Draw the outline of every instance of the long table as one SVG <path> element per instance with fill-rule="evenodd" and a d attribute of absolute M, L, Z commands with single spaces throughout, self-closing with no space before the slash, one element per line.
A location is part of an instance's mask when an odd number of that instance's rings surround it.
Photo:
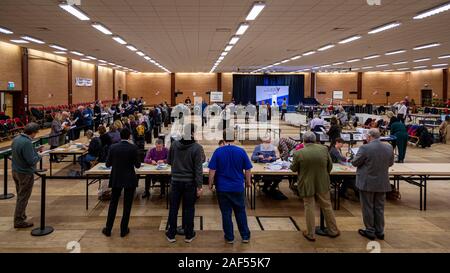
<path fill-rule="evenodd" d="M 428 181 L 437 180 L 450 180 L 450 163 L 430 164 L 432 163 L 405 163 L 401 164 L 396 164 L 389 169 L 389 174 L 394 182 L 395 188 L 400 189 L 400 181 L 404 181 L 408 183 L 419 187 L 420 210 L 427 210 L 427 187 Z M 252 186 L 250 190 L 246 190 L 246 194 L 249 199 L 251 209 L 256 209 L 256 192 L 260 179 L 265 176 L 276 176 L 291 179 L 295 179 L 297 174 L 288 169 L 284 170 L 273 170 L 269 169 L 267 164 L 258 164 L 254 163 L 252 171 Z M 91 169 L 85 172 L 86 180 L 86 209 L 88 209 L 88 190 L 89 186 L 103 179 L 109 178 L 111 170 L 105 167 L 104 163 L 99 163 Z M 170 176 L 171 172 L 170 167 L 163 170 L 158 170 L 155 166 L 144 164 L 138 169 L 136 169 L 136 174 L 140 177 L 148 175 L 165 175 Z M 356 168 L 348 165 L 334 164 L 330 176 L 356 176 Z M 335 185 L 335 204 L 340 201 L 337 193 L 337 189 L 340 185 Z M 209 172 L 208 168 L 204 168 L 202 173 L 206 176 Z"/>
<path fill-rule="evenodd" d="M 48 153 L 50 156 L 50 177 L 52 174 L 52 170 L 54 158 L 56 158 L 56 156 L 73 156 L 73 160 L 69 161 L 57 161 L 58 163 L 63 162 L 73 162 L 73 164 L 76 164 L 76 157 L 82 155 L 87 154 L 88 151 L 84 143 L 80 142 L 75 142 L 77 143 L 69 143 L 61 146 L 52 150 L 48 151 Z"/>

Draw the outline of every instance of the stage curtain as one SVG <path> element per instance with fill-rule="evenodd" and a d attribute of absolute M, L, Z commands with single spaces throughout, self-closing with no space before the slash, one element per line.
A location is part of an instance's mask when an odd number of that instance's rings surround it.
<path fill-rule="evenodd" d="M 241 75 L 237 74 L 233 76 L 233 97 L 237 103 L 247 104 L 249 101 L 254 104 L 256 103 L 256 86 L 289 86 L 289 105 L 297 105 L 304 97 L 304 75 Z"/>

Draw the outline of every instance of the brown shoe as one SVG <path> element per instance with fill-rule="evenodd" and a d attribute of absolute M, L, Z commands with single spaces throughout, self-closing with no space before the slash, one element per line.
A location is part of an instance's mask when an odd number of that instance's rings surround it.
<path fill-rule="evenodd" d="M 327 234 L 327 236 L 331 238 L 335 238 L 341 235 L 340 231 L 339 231 L 335 234 Z"/>
<path fill-rule="evenodd" d="M 307 233 L 307 231 L 303 231 L 302 233 L 303 235 L 308 241 L 314 242 L 317 240 L 313 237 L 310 237 Z"/>
<path fill-rule="evenodd" d="M 28 228 L 33 226 L 34 224 L 30 222 L 24 222 L 20 224 L 16 224 L 15 223 L 14 228 Z"/>

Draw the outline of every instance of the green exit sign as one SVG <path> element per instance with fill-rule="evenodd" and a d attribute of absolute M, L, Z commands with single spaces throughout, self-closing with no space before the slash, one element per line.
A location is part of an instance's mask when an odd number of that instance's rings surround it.
<path fill-rule="evenodd" d="M 15 87 L 15 83 L 13 82 L 8 82 L 7 87 L 8 90 L 13 90 Z"/>

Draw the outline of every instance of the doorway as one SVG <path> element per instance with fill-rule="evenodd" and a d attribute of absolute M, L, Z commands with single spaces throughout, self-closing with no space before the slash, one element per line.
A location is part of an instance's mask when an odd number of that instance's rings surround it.
<path fill-rule="evenodd" d="M 6 113 L 5 114 L 6 116 L 13 117 L 13 102 L 14 102 L 13 98 L 13 94 L 4 92 L 1 92 L 0 95 L 0 112 Z"/>
<path fill-rule="evenodd" d="M 432 99 L 433 93 L 431 89 L 422 89 L 421 92 L 421 105 L 422 107 L 431 106 L 432 104 Z"/>

